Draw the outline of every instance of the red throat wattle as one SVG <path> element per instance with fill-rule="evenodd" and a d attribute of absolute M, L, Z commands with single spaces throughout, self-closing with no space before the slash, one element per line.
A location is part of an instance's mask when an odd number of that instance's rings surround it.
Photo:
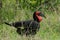
<path fill-rule="evenodd" d="M 36 11 L 36 15 L 38 22 L 41 22 L 42 21 L 42 17 L 41 16 L 37 16 L 41 13 L 38 11 Z"/>
<path fill-rule="evenodd" d="M 37 15 L 37 18 L 40 23 L 42 21 L 42 17 Z"/>

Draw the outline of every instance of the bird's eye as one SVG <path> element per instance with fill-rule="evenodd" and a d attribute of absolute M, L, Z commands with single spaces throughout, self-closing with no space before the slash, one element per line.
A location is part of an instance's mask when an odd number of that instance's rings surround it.
<path fill-rule="evenodd" d="M 40 16 L 40 14 L 37 15 Z"/>
<path fill-rule="evenodd" d="M 39 13 L 38 16 L 42 16 L 42 13 Z"/>
<path fill-rule="evenodd" d="M 40 16 L 40 13 L 37 15 Z"/>

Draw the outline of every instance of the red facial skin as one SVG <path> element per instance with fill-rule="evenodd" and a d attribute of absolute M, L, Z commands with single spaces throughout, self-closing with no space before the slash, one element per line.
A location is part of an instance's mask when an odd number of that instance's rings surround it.
<path fill-rule="evenodd" d="M 37 15 L 41 14 L 40 13 L 38 10 L 36 13 L 36 16 L 39 22 L 43 21 L 42 20 L 42 17 Z"/>

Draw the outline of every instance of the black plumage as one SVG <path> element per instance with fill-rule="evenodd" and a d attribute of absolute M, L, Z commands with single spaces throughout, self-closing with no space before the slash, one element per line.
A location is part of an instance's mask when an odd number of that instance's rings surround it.
<path fill-rule="evenodd" d="M 20 34 L 24 34 L 29 35 L 29 34 L 34 35 L 36 34 L 40 27 L 40 24 L 38 22 L 31 20 L 27 21 L 25 21 L 17 22 L 9 24 L 5 22 L 5 24 L 12 26 L 15 26 L 13 27 L 17 28 L 17 32 Z M 22 27 L 24 28 L 21 28 Z"/>
<path fill-rule="evenodd" d="M 6 22 L 3 22 L 8 25 L 13 26 L 16 28 L 17 28 L 17 33 L 22 34 L 31 35 L 35 35 L 37 32 L 38 30 L 39 32 L 40 24 L 39 22 L 42 20 L 38 21 L 38 19 L 36 15 L 41 16 L 40 14 L 43 14 L 38 11 L 36 12 L 34 12 L 33 17 L 34 20 L 22 21 L 11 23 L 10 24 Z"/>

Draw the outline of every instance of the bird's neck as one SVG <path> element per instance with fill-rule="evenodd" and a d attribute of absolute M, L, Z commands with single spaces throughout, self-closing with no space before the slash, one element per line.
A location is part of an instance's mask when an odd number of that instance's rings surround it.
<path fill-rule="evenodd" d="M 37 20 L 32 20 L 38 22 L 39 23 L 41 23 Z"/>

